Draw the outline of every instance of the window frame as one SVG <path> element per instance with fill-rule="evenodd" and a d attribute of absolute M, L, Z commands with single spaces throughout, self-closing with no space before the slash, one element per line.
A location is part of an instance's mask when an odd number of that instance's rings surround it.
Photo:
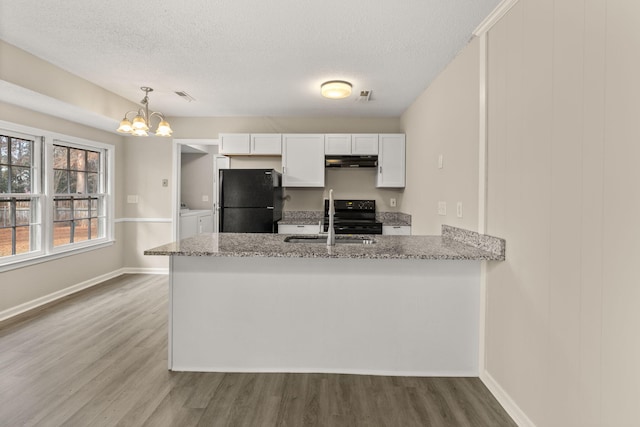
<path fill-rule="evenodd" d="M 90 145 L 84 144 L 77 141 L 72 142 L 67 138 L 63 139 L 57 138 L 52 140 L 48 145 L 45 141 L 45 161 L 49 162 L 46 168 L 47 193 L 50 199 L 47 204 L 50 211 L 46 221 L 49 226 L 46 231 L 48 235 L 48 250 L 52 253 L 65 252 L 69 249 L 74 248 L 78 248 L 89 247 L 99 243 L 107 241 L 109 236 L 109 229 L 108 220 L 110 216 L 108 210 L 109 180 L 107 174 L 108 150 L 94 142 Z M 53 153 L 55 145 L 84 150 L 100 152 L 101 156 L 99 175 L 101 177 L 100 182 L 100 192 L 96 194 L 103 199 L 104 221 L 105 233 L 103 237 L 94 239 L 70 243 L 58 246 L 54 246 L 54 204 L 57 197 L 62 197 L 69 196 L 73 199 L 74 194 L 71 193 L 67 194 L 63 193 L 59 194 L 54 193 L 54 187 L 55 181 L 54 176 Z M 90 193 L 86 193 L 82 195 L 88 197 Z"/>
<path fill-rule="evenodd" d="M 43 177 L 42 173 L 43 155 L 43 139 L 41 136 L 28 132 L 1 127 L 0 133 L 14 138 L 33 141 L 31 157 L 31 188 L 29 193 L 0 193 L 0 197 L 5 198 L 21 198 L 28 199 L 37 206 L 31 210 L 32 216 L 29 223 L 30 231 L 30 242 L 36 249 L 29 252 L 0 257 L 0 266 L 5 259 L 14 260 L 18 262 L 43 255 L 45 251 L 43 245 L 43 208 L 43 198 L 44 194 L 42 190 Z M 33 216 L 37 217 L 33 222 Z M 7 155 L 11 156 L 10 151 Z M 16 227 L 15 223 L 12 228 Z"/>
<path fill-rule="evenodd" d="M 27 196 L 37 200 L 37 210 L 36 214 L 39 221 L 39 230 L 37 238 L 39 243 L 39 250 L 21 254 L 0 257 L 0 272 L 22 267 L 97 249 L 109 246 L 114 244 L 115 205 L 114 191 L 115 153 L 116 147 L 112 144 L 85 139 L 4 121 L 0 120 L 0 132 L 22 135 L 34 139 L 34 153 L 38 153 L 33 168 L 35 181 L 32 185 L 33 194 L 26 193 L 20 196 Z M 100 194 L 104 201 L 104 236 L 94 239 L 71 243 L 54 247 L 53 236 L 54 202 L 54 192 L 53 145 L 59 145 L 86 150 L 101 152 L 100 176 L 104 178 Z"/>

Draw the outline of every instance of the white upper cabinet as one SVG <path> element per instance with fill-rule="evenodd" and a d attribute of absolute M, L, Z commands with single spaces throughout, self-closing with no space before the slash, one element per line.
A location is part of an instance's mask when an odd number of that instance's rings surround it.
<path fill-rule="evenodd" d="M 219 134 L 220 147 L 219 154 L 250 154 L 250 134 Z"/>
<path fill-rule="evenodd" d="M 351 150 L 352 138 L 351 134 L 325 134 L 325 155 L 351 155 Z"/>
<path fill-rule="evenodd" d="M 376 187 L 383 188 L 405 188 L 405 134 L 379 134 L 378 170 Z"/>
<path fill-rule="evenodd" d="M 262 155 L 282 155 L 282 134 L 251 134 L 251 141 L 250 148 L 251 154 Z"/>
<path fill-rule="evenodd" d="M 356 155 L 375 155 L 379 154 L 379 134 L 353 134 L 352 137 L 351 154 Z"/>
<path fill-rule="evenodd" d="M 284 134 L 282 137 L 282 161 L 283 187 L 324 187 L 324 180 L 325 164 L 324 160 L 325 152 L 325 134 Z"/>
<path fill-rule="evenodd" d="M 220 144 L 220 154 L 231 155 L 281 155 L 282 150 L 281 145 L 281 134 L 219 134 Z"/>
<path fill-rule="evenodd" d="M 325 134 L 325 155 L 378 155 L 378 134 Z"/>

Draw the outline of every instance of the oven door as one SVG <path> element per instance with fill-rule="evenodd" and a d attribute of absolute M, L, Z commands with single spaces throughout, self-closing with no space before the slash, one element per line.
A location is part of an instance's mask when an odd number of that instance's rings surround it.
<path fill-rule="evenodd" d="M 369 222 L 367 223 L 363 222 L 357 223 L 359 222 L 350 223 L 341 221 L 334 223 L 335 234 L 382 234 L 382 224 L 375 222 Z M 328 222 L 324 222 L 324 232 L 328 232 Z"/>

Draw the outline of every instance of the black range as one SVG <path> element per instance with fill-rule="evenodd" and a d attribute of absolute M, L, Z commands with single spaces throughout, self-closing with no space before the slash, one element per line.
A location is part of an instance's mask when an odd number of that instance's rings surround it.
<path fill-rule="evenodd" d="M 376 220 L 375 200 L 334 200 L 335 213 L 334 218 L 334 229 L 336 234 L 382 234 L 382 223 Z M 328 232 L 329 214 L 328 216 L 329 206 L 329 202 L 326 198 L 324 201 L 324 231 Z"/>

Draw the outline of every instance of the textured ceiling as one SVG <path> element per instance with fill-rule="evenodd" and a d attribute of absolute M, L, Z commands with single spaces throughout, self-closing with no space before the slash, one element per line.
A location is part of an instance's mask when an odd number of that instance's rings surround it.
<path fill-rule="evenodd" d="M 152 86 L 155 90 L 150 96 L 150 107 L 171 116 L 399 116 L 468 42 L 474 29 L 498 4 L 499 0 L 190 0 L 177 1 L 67 0 L 62 1 L 0 0 L 0 39 L 128 99 L 138 103 L 143 96 L 139 86 Z M 319 97 L 319 85 L 329 79 L 344 79 L 353 83 L 355 94 L 344 100 L 329 100 Z M 356 102 L 360 90 L 372 90 L 371 102 Z M 196 99 L 190 103 L 175 95 L 174 91 L 185 91 Z"/>

